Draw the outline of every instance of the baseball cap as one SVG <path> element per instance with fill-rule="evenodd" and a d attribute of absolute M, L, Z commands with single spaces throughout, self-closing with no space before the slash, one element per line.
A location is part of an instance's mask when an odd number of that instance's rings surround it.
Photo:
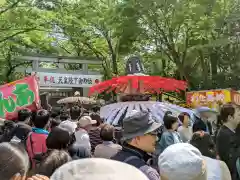
<path fill-rule="evenodd" d="M 96 124 L 98 122 L 95 120 L 91 120 L 93 119 L 89 116 L 85 116 L 81 117 L 79 121 L 78 122 L 78 123 L 80 127 L 84 127 L 88 125 Z"/>
<path fill-rule="evenodd" d="M 60 127 L 65 129 L 71 134 L 72 134 L 76 131 L 77 125 L 76 123 L 69 120 L 67 120 L 62 122 L 61 122 L 59 126 Z"/>
<path fill-rule="evenodd" d="M 148 178 L 139 170 L 133 166 L 127 164 L 119 161 L 117 161 L 101 158 L 87 158 L 85 159 L 81 159 L 73 161 L 70 162 L 65 164 L 56 170 L 50 178 L 50 180 L 63 180 L 67 179 L 76 180 L 123 180 L 121 179 L 127 180 L 131 180 L 135 179 L 140 180 L 148 180 Z"/>
<path fill-rule="evenodd" d="M 177 143 L 167 147 L 159 157 L 158 161 L 158 165 L 160 173 L 164 175 L 169 180 L 206 180 L 206 170 L 203 156 L 199 150 L 193 146 L 187 143 Z"/>

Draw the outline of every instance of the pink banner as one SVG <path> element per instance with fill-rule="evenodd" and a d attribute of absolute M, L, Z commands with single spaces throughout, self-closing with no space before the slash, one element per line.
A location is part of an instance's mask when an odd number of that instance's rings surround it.
<path fill-rule="evenodd" d="M 17 113 L 20 109 L 27 108 L 33 111 L 37 110 L 40 106 L 39 90 L 37 78 L 36 76 L 30 76 L 23 79 L 18 80 L 4 85 L 0 87 L 0 118 L 4 119 L 13 120 L 17 119 Z"/>

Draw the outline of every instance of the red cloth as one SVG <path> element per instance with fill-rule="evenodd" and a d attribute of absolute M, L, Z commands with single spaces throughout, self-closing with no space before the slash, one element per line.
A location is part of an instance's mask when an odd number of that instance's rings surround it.
<path fill-rule="evenodd" d="M 185 91 L 187 87 L 187 83 L 184 81 L 174 79 L 170 78 L 166 78 L 158 76 L 136 76 L 132 75 L 134 76 L 124 76 L 112 78 L 111 80 L 107 80 L 98 84 L 95 85 L 90 88 L 89 95 L 91 95 L 96 92 L 100 93 L 104 91 L 110 91 L 124 92 L 126 88 L 124 87 L 129 86 L 131 86 L 131 88 L 138 89 L 140 85 L 140 81 L 145 93 L 146 92 L 155 92 L 159 93 L 162 91 L 168 92 L 170 91 L 174 91 L 179 92 L 180 90 Z"/>

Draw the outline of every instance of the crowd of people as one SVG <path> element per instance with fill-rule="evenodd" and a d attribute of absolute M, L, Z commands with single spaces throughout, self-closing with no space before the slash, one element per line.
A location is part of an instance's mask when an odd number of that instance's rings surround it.
<path fill-rule="evenodd" d="M 73 106 L 67 111 L 53 112 L 42 109 L 36 112 L 32 112 L 27 109 L 23 109 L 18 112 L 18 118 L 17 122 L 5 120 L 4 125 L 1 130 L 0 157 L 0 176 L 1 180 L 72 180 L 76 179 L 83 180 L 119 180 L 124 178 L 127 180 L 137 179 L 142 180 L 240 180 L 240 109 L 233 104 L 229 103 L 222 106 L 218 118 L 218 128 L 213 130 L 212 123 L 209 118 L 209 114 L 199 108 L 194 116 L 195 120 L 191 125 L 191 115 L 185 112 L 181 113 L 178 117 L 173 116 L 171 112 L 166 112 L 163 118 L 163 124 L 156 122 L 148 112 L 144 111 L 134 111 L 122 121 L 122 131 L 116 131 L 115 127 L 104 123 L 99 114 L 99 109 L 95 108 L 91 111 L 83 111 L 77 106 Z"/>

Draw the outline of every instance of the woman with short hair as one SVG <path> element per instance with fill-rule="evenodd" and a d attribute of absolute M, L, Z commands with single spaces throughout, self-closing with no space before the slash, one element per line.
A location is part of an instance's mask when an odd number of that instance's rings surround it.
<path fill-rule="evenodd" d="M 167 115 L 166 113 L 163 119 L 164 125 L 166 130 L 165 130 L 161 136 L 161 138 L 156 147 L 156 152 L 158 156 L 161 152 L 162 152 L 169 146 L 173 144 L 182 142 L 182 141 L 178 132 L 176 131 L 179 125 L 178 120 L 178 118 L 168 113 Z"/>

